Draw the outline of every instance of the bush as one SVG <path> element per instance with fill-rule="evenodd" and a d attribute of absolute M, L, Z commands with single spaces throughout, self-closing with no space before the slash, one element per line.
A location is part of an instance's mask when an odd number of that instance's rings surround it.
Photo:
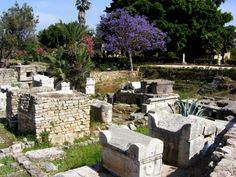
<path fill-rule="evenodd" d="M 215 59 L 204 58 L 201 58 L 194 60 L 194 63 L 197 64 L 217 64 L 217 60 Z"/>
<path fill-rule="evenodd" d="M 109 57 L 105 58 L 97 56 L 95 56 L 91 58 L 94 63 L 95 67 L 95 69 L 101 70 L 102 71 L 111 70 L 115 71 L 116 70 L 125 70 L 130 69 L 129 62 L 127 58 L 121 57 Z"/>
<path fill-rule="evenodd" d="M 228 77 L 233 80 L 236 80 L 236 69 L 227 69 L 215 70 L 211 69 L 193 68 L 170 68 L 152 67 L 140 67 L 140 71 L 144 78 L 154 79 L 161 78 L 173 80 L 179 80 L 202 81 L 211 82 L 216 75 L 224 76 Z"/>
<path fill-rule="evenodd" d="M 236 59 L 229 59 L 231 60 L 226 60 L 226 63 L 230 65 L 236 65 Z"/>

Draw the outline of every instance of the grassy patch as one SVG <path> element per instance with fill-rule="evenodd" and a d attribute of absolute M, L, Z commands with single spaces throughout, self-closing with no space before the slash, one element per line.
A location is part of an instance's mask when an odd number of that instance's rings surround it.
<path fill-rule="evenodd" d="M 148 127 L 138 127 L 136 130 L 136 132 L 146 135 L 148 135 Z"/>
<path fill-rule="evenodd" d="M 15 162 L 13 158 L 11 157 L 6 157 L 2 159 L 0 159 L 0 164 L 2 164 L 4 165 L 0 167 L 0 176 L 5 176 L 10 173 L 15 172 L 15 170 L 10 167 L 10 164 L 14 162 Z"/>
<path fill-rule="evenodd" d="M 65 150 L 66 154 L 66 158 L 65 159 L 57 160 L 53 162 L 54 164 L 58 165 L 59 172 L 60 171 L 68 171 L 66 170 L 77 168 L 86 165 L 91 165 L 99 163 L 101 160 L 101 146 L 97 144 L 90 144 L 92 145 L 82 146 L 77 146 L 66 149 Z"/>
<path fill-rule="evenodd" d="M 193 98 L 197 98 L 199 97 L 198 93 L 197 93 L 200 87 L 203 83 L 199 81 L 192 81 L 180 80 L 176 80 L 175 83 L 174 88 L 174 92 L 178 93 L 179 94 L 181 99 Z"/>
<path fill-rule="evenodd" d="M 96 83 L 96 93 L 102 94 L 103 95 L 109 93 L 114 93 L 121 89 L 123 85 L 124 86 L 128 81 L 136 81 L 140 79 L 138 77 L 134 77 L 128 76 L 130 77 L 125 77 L 115 78 L 109 82 L 110 81 L 106 82 L 108 81 L 100 82 Z"/>
<path fill-rule="evenodd" d="M 4 124 L 0 123 L 0 149 L 3 148 L 5 148 L 9 146 L 14 142 L 12 141 L 16 141 L 16 139 L 15 135 L 10 132 L 6 129 Z"/>

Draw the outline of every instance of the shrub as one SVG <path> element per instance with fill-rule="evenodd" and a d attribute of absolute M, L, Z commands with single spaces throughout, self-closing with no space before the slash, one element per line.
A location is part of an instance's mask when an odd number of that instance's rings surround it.
<path fill-rule="evenodd" d="M 216 75 L 224 76 L 228 77 L 233 80 L 236 80 L 236 69 L 224 69 L 216 70 L 210 69 L 196 68 L 172 68 L 152 67 L 140 67 L 140 71 L 142 75 L 144 78 L 155 79 L 160 78 L 174 80 L 179 80 L 202 81 L 211 82 Z"/>
<path fill-rule="evenodd" d="M 236 65 L 236 59 L 229 59 L 231 60 L 226 60 L 226 63 L 230 65 Z"/>
<path fill-rule="evenodd" d="M 185 101 L 178 99 L 180 100 L 176 101 L 176 105 L 177 105 L 179 109 L 179 113 L 185 117 L 188 117 L 190 115 L 195 115 L 201 117 L 203 117 L 204 112 L 206 109 L 206 108 L 198 103 L 198 101 L 190 100 L 192 101 L 187 100 Z"/>
<path fill-rule="evenodd" d="M 204 58 L 200 58 L 193 61 L 195 62 L 193 63 L 198 64 L 210 64 L 208 65 L 213 64 L 217 64 L 217 60 L 215 59 Z"/>

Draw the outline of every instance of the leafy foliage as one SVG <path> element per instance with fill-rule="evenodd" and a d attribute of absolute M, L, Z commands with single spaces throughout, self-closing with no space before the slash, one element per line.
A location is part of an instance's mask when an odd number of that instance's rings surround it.
<path fill-rule="evenodd" d="M 49 41 L 51 47 L 57 46 L 57 49 L 51 54 L 46 57 L 45 62 L 49 64 L 49 71 L 52 76 L 56 77 L 57 84 L 63 81 L 70 81 L 72 85 L 75 89 L 82 89 L 84 86 L 85 80 L 89 75 L 92 66 L 92 62 L 90 60 L 90 56 L 93 52 L 93 41 L 89 31 L 86 27 L 82 25 L 77 22 L 72 22 L 67 24 L 63 23 L 59 23 L 52 26 L 45 30 L 39 35 L 41 40 L 40 41 L 47 45 L 47 41 Z M 53 33 L 52 29 L 56 29 L 55 33 Z"/>
<path fill-rule="evenodd" d="M 126 10 L 118 9 L 113 12 L 108 14 L 102 18 L 100 24 L 97 29 L 98 35 L 104 40 L 106 49 L 109 51 L 119 52 L 120 51 L 128 53 L 131 67 L 131 70 L 133 70 L 132 53 L 135 51 L 153 50 L 158 49 L 165 50 L 166 41 L 167 35 L 160 30 L 151 23 L 149 23 L 146 17 L 137 15 L 132 17 Z"/>
<path fill-rule="evenodd" d="M 63 35 L 59 27 L 60 24 L 58 23 L 54 24 L 53 24 L 48 27 L 48 28 L 43 30 L 39 32 L 38 37 L 39 42 L 44 46 L 48 48 L 55 48 L 59 46 L 61 46 L 65 43 Z"/>
<path fill-rule="evenodd" d="M 34 17 L 33 11 L 32 7 L 28 6 L 25 2 L 21 8 L 17 2 L 16 2 L 13 7 L 9 8 L 7 11 L 3 12 L 2 16 L 0 18 L 0 30 L 2 34 L 0 34 L 2 36 L 1 45 L 1 50 L 3 47 L 6 51 L 5 57 L 8 57 L 13 56 L 15 51 L 19 49 L 23 49 L 27 44 L 27 42 L 35 42 L 35 32 L 36 24 L 38 23 L 38 19 Z"/>
<path fill-rule="evenodd" d="M 230 35 L 233 31 L 234 27 L 225 27 L 225 24 L 232 20 L 232 15 L 229 13 L 223 12 L 217 7 L 226 0 L 196 0 L 192 1 L 188 0 L 174 0 L 170 1 L 162 0 L 158 1 L 148 0 L 139 0 L 133 1 L 117 0 L 113 0 L 110 7 L 106 9 L 107 12 L 111 12 L 118 8 L 125 8 L 130 12 L 134 14 L 138 14 L 147 16 L 149 20 L 153 22 L 162 30 L 167 32 L 171 40 L 167 47 L 168 51 L 176 52 L 180 57 L 182 53 L 186 53 L 186 58 L 188 62 L 205 55 L 211 56 L 216 53 L 220 53 L 222 49 L 227 48 L 231 45 L 229 42 L 233 40 Z"/>
<path fill-rule="evenodd" d="M 192 100 L 191 101 L 187 100 L 183 100 L 185 101 L 179 99 L 175 104 L 177 104 L 179 109 L 179 113 L 184 116 L 187 117 L 189 116 L 187 115 L 195 115 L 201 117 L 204 115 L 204 111 L 207 109 L 202 105 L 198 103 L 200 102 Z"/>

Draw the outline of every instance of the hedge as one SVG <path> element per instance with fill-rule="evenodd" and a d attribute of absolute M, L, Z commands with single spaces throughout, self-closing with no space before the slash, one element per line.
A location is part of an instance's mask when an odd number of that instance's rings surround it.
<path fill-rule="evenodd" d="M 232 80 L 236 80 L 236 69 L 218 69 L 220 70 L 215 69 L 211 69 L 195 68 L 197 67 L 191 68 L 172 68 L 154 67 L 140 67 L 140 72 L 144 78 L 155 79 L 161 78 L 165 79 L 174 80 L 188 80 L 192 81 L 197 80 L 211 82 L 215 76 L 219 75 L 228 77 L 232 79 Z"/>

